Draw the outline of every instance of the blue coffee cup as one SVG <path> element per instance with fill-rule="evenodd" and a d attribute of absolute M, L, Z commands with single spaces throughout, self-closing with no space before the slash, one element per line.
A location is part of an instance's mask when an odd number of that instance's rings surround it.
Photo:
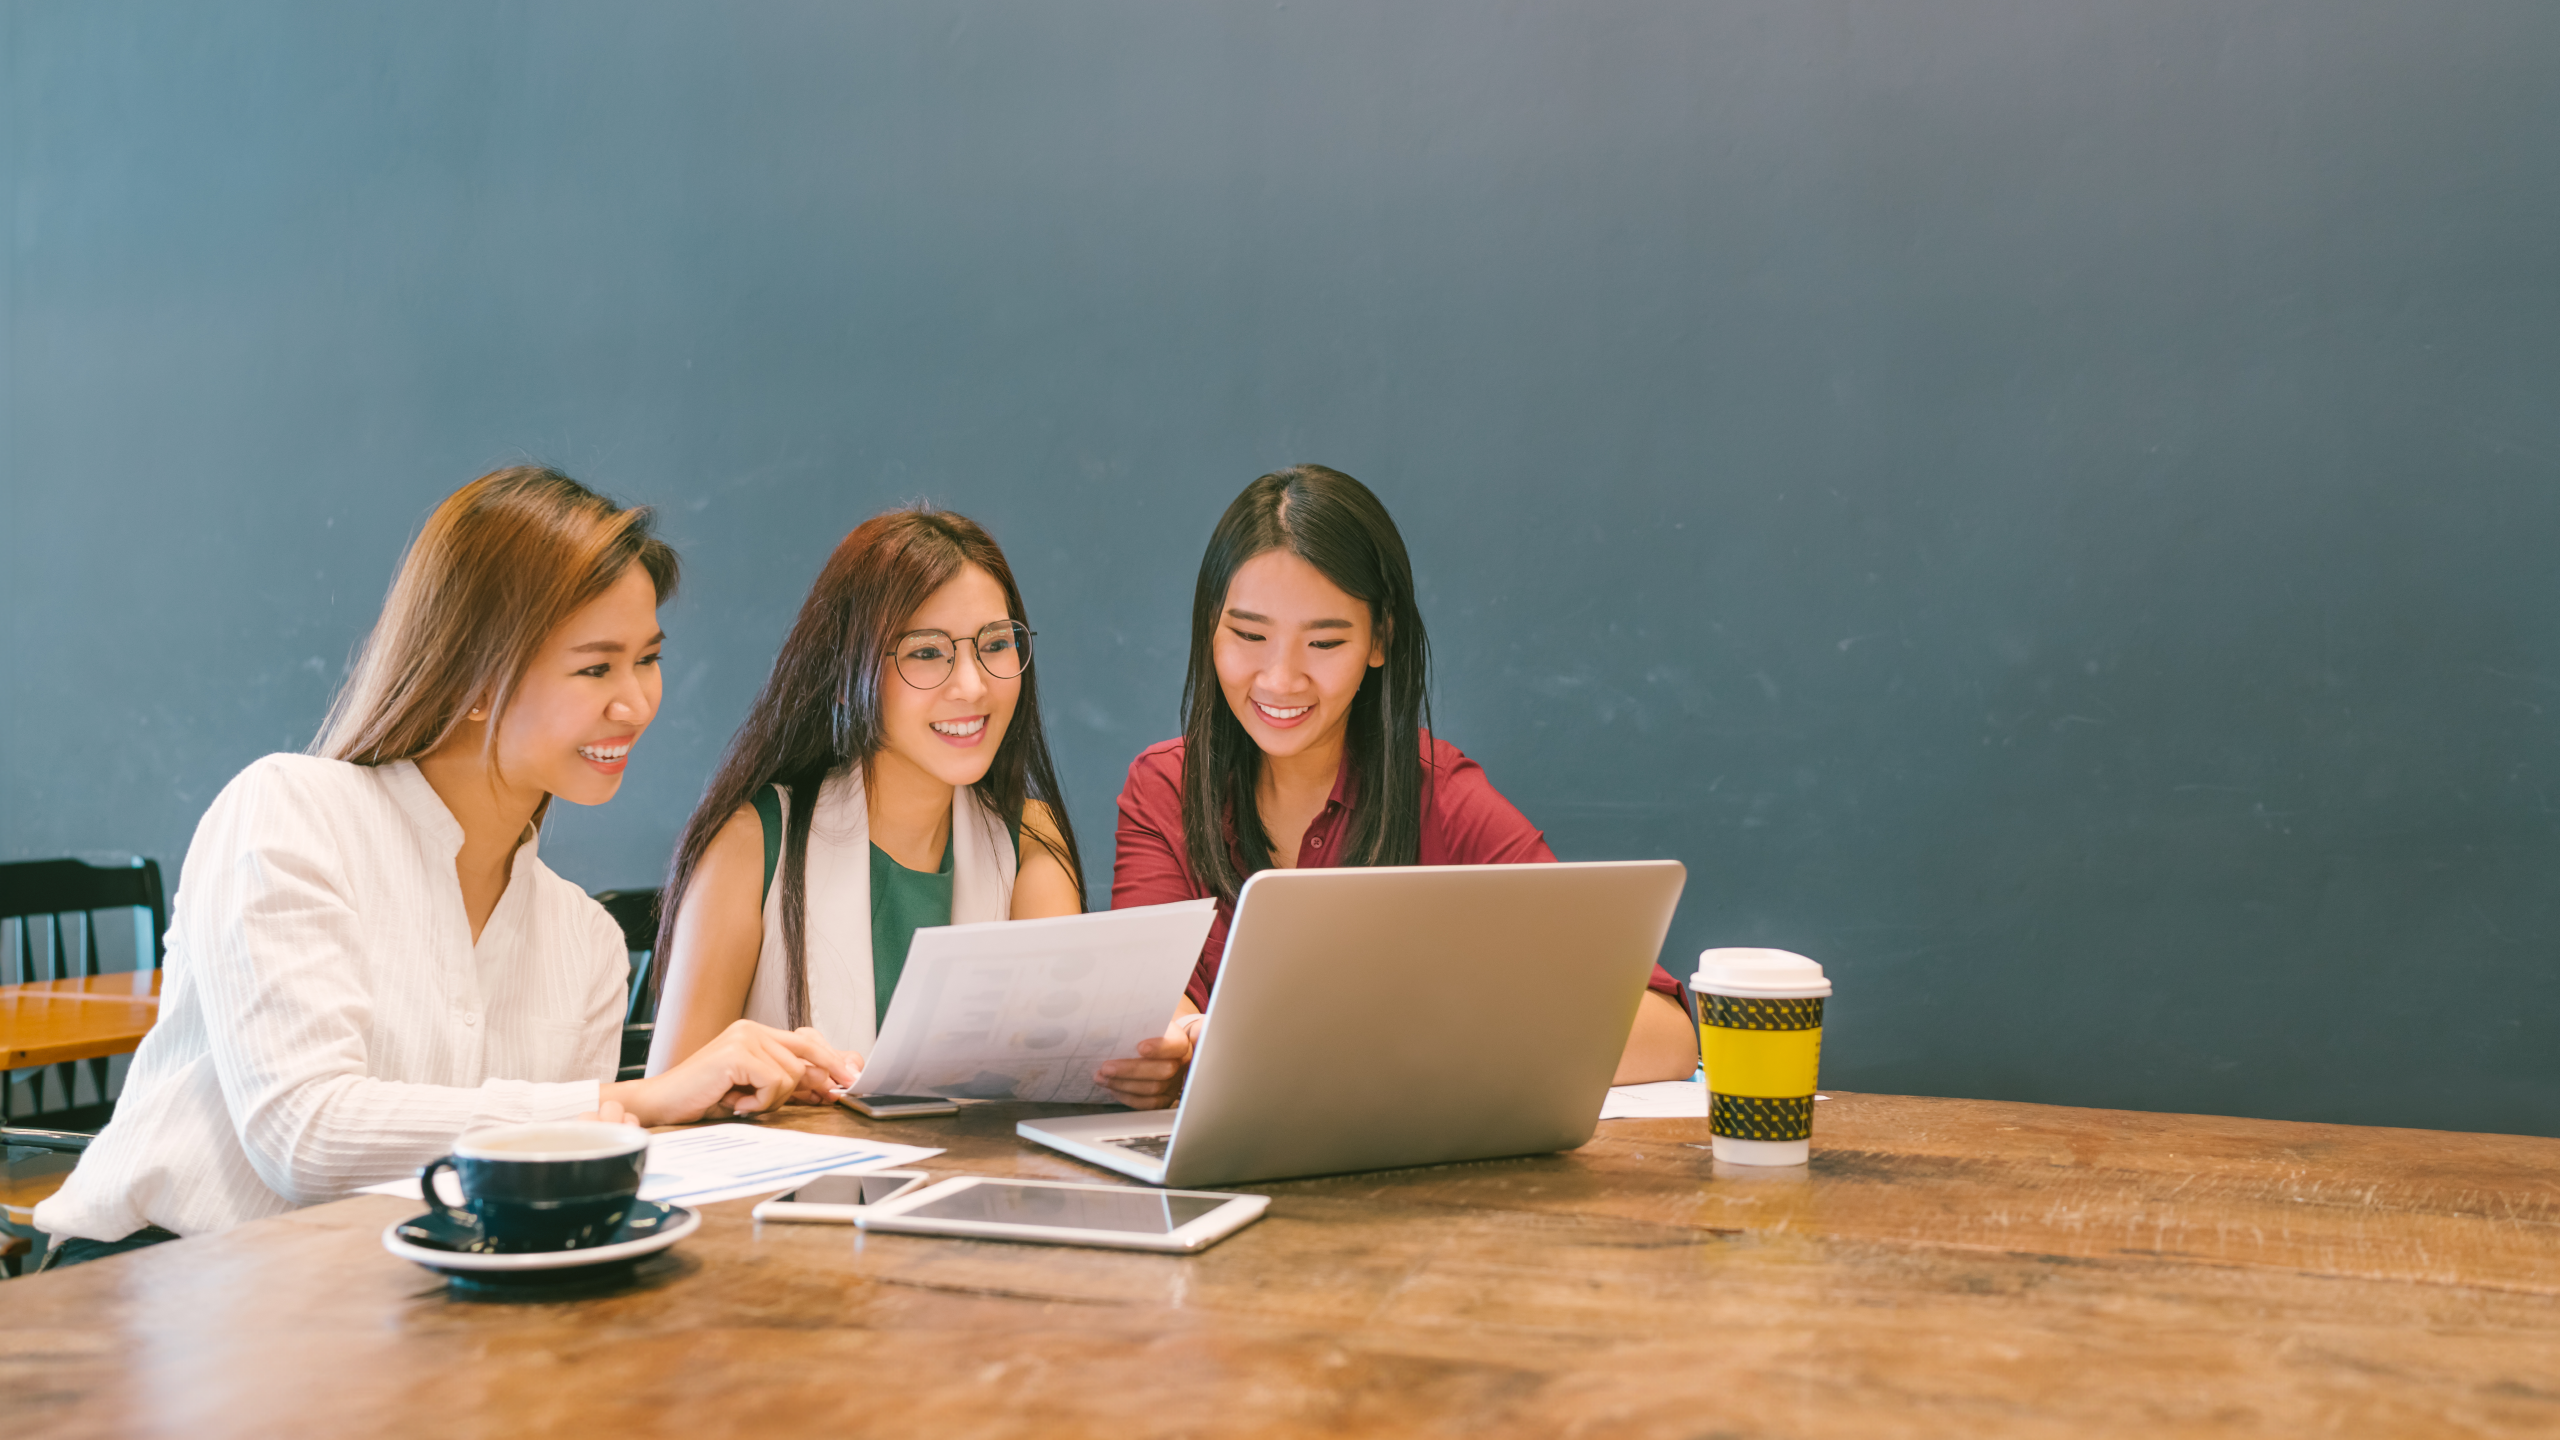
<path fill-rule="evenodd" d="M 463 1137 L 451 1154 L 429 1163 L 420 1173 L 424 1197 L 449 1223 L 478 1231 L 493 1251 L 523 1253 L 586 1248 L 610 1242 L 628 1216 L 639 1190 L 650 1135 L 639 1127 L 588 1121 L 534 1123 L 487 1129 Z M 437 1188 L 438 1174 L 448 1168 L 455 1173 L 465 1198 L 463 1206 L 448 1205 Z"/>

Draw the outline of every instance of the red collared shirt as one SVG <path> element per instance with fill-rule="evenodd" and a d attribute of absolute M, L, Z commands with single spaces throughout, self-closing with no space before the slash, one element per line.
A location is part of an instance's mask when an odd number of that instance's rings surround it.
<path fill-rule="evenodd" d="M 1114 908 L 1202 899 L 1213 892 L 1196 881 L 1189 867 L 1181 814 L 1181 781 L 1184 741 L 1176 737 L 1149 747 L 1132 762 L 1119 802 L 1112 902 Z M 1542 863 L 1556 859 L 1539 830 L 1491 785 L 1482 768 L 1447 742 L 1425 736 L 1423 762 L 1432 773 L 1426 792 L 1418 859 L 1421 865 Z M 1297 855 L 1298 868 L 1332 867 L 1347 836 L 1355 799 L 1347 793 L 1347 761 L 1321 814 L 1308 826 Z M 1223 955 L 1234 904 L 1222 899 L 1186 993 L 1205 1011 Z M 1657 964 L 1649 985 L 1680 1002 L 1678 983 Z"/>

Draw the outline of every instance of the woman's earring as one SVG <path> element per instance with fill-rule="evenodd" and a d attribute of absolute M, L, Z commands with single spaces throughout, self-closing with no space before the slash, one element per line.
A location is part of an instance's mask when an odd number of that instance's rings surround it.
<path fill-rule="evenodd" d="M 483 719 L 484 715 L 482 709 L 478 708 L 474 708 L 467 712 L 467 719 L 475 722 Z"/>

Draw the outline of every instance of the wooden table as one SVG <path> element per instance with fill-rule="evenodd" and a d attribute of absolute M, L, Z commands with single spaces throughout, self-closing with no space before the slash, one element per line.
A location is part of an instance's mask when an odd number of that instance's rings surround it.
<path fill-rule="evenodd" d="M 1184 1258 L 881 1235 L 750 1221 L 747 1201 L 708 1207 L 703 1230 L 648 1267 L 638 1288 L 576 1303 L 472 1304 L 379 1248 L 378 1231 L 415 1205 L 368 1196 L 0 1287 L 0 1382 L 13 1436 L 580 1435 L 847 1437 L 1427 1435 L 1704 1437 L 2526 1435 L 2560 1434 L 2560 1141 L 1876 1096 L 1841 1096 L 1821 1108 L 1811 1169 L 1757 1173 L 1714 1166 L 1697 1121 L 1616 1121 L 1572 1154 L 1252 1187 L 1276 1197 L 1267 1218 L 1203 1255 Z M 1093 1176 L 1010 1135 L 1027 1106 L 979 1106 L 954 1119 L 870 1124 L 844 1112 L 795 1111 L 779 1124 L 948 1145 L 934 1172 Z"/>
<path fill-rule="evenodd" d="M 154 969 L 0 987 L 0 1070 L 13 1070 L 132 1052 L 157 1019 L 162 971 Z"/>
<path fill-rule="evenodd" d="M 157 1019 L 163 970 L 154 969 L 0 987 L 0 1071 L 37 1068 L 60 1062 L 98 1058 L 132 1052 Z M 0 1220 L 20 1226 L 32 1225 L 32 1207 L 57 1189 L 77 1157 L 62 1154 L 19 1152 L 19 1158 L 0 1160 Z M 40 1114 L 20 1122 L 42 1126 Z"/>

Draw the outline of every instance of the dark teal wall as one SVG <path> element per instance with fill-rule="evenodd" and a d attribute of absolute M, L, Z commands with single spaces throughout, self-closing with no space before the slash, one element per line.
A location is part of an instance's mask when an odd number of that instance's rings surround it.
<path fill-rule="evenodd" d="M 491 465 L 536 457 L 663 510 L 687 561 L 664 717 L 612 808 L 563 816 L 548 854 L 589 886 L 647 883 L 832 539 L 880 506 L 923 495 L 980 517 L 1010 546 L 1042 631 L 1055 738 L 1098 879 L 1122 766 L 1173 727 L 1188 578 L 1213 516 L 1253 474 L 1311 458 L 1370 480 L 1407 528 L 1438 645 L 1441 723 L 1573 857 L 1678 856 L 1692 869 L 1670 963 L 1708 943 L 1782 943 L 1834 966 L 1841 988 L 1825 1078 L 1836 1086 L 2560 1134 L 2560 751 L 2560 9 L 2546 3 L 2126 0 L 1455 4 L 116 4 L 0 0 L 6 345 L 0 384 L 0 857 L 137 848 L 175 865 L 201 807 L 252 756 L 304 744 L 412 529 L 437 497 Z"/>

